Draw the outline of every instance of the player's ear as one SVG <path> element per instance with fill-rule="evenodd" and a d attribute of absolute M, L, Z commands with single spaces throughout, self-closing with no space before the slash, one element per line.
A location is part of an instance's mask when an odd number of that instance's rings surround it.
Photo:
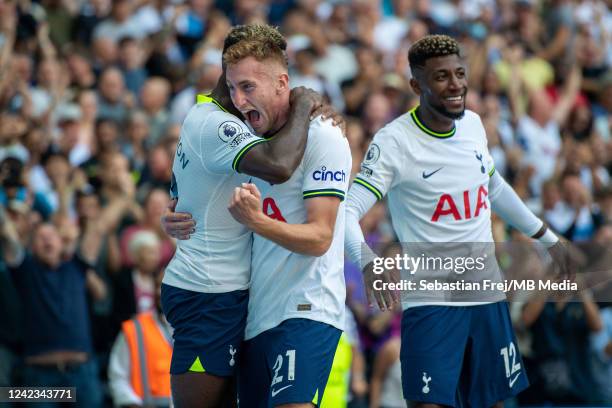
<path fill-rule="evenodd" d="M 414 78 L 411 78 L 409 82 L 411 87 L 415 94 L 420 96 L 422 94 L 422 90 L 419 83 L 417 79 L 413 77 Z"/>
<path fill-rule="evenodd" d="M 289 90 L 289 79 L 288 74 L 283 72 L 278 75 L 277 86 L 277 94 L 280 94 L 285 92 Z"/>

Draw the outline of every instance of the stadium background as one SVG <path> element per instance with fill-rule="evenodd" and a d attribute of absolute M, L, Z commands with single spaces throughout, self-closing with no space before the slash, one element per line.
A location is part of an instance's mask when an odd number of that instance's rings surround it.
<path fill-rule="evenodd" d="M 429 33 L 446 33 L 460 39 L 469 69 L 468 108 L 481 114 L 496 167 L 528 205 L 562 235 L 574 242 L 594 241 L 607 246 L 612 242 L 611 138 L 612 110 L 612 14 L 606 2 L 595 0 L 293 0 L 180 1 L 176 0 L 0 0 L 0 201 L 26 246 L 34 224 L 49 219 L 59 226 L 66 245 L 78 240 L 85 229 L 97 223 L 101 211 L 117 200 L 128 198 L 115 222 L 105 226 L 104 246 L 95 269 L 107 285 L 107 296 L 91 303 L 90 311 L 100 384 L 111 404 L 105 365 L 120 322 L 136 310 L 152 308 L 148 282 L 172 256 L 175 244 L 161 231 L 159 219 L 167 203 L 174 151 L 182 120 L 197 95 L 211 89 L 219 76 L 223 38 L 232 24 L 258 23 L 276 24 L 287 38 L 292 86 L 305 85 L 325 95 L 345 116 L 355 175 L 373 133 L 418 102 L 410 89 L 407 50 L 414 41 Z M 550 302 L 541 313 L 526 316 L 523 307 L 530 299 L 512 303 L 513 317 L 530 378 L 536 384 L 514 403 L 529 405 L 551 402 L 560 405 L 612 405 L 612 308 L 604 302 L 586 311 L 584 303 L 573 303 L 561 309 Z M 396 353 L 400 313 L 368 311 L 357 267 L 347 264 L 348 307 L 355 319 L 349 337 L 353 346 L 350 406 L 367 406 L 368 393 L 385 381 L 387 393 L 399 382 Z M 5 266 L 0 261 L 0 385 L 19 385 L 25 365 L 21 359 L 23 307 L 29 300 L 17 294 Z M 381 201 L 361 221 L 368 241 L 378 244 L 394 241 L 385 205 Z M 496 241 L 525 239 L 494 217 L 493 225 Z M 382 379 L 372 367 L 387 367 Z"/>

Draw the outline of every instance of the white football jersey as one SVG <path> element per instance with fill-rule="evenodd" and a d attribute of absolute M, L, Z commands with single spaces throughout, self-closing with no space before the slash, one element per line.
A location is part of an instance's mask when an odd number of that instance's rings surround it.
<path fill-rule="evenodd" d="M 488 184 L 490 176 L 495 171 L 493 161 L 488 151 L 486 133 L 478 115 L 467 110 L 463 118 L 455 121 L 455 129 L 445 134 L 434 133 L 419 122 L 414 109 L 388 124 L 376 134 L 364 158 L 360 171 L 353 182 L 366 188 L 380 200 L 388 193 L 388 204 L 394 229 L 401 242 L 492 242 L 490 203 L 488 197 Z"/>
<path fill-rule="evenodd" d="M 499 280 L 500 272 L 495 257 L 493 244 L 474 245 L 474 243 L 492 243 L 491 206 L 488 195 L 489 178 L 495 171 L 493 160 L 488 151 L 486 134 L 479 116 L 468 109 L 462 118 L 455 121 L 455 127 L 449 132 L 442 134 L 430 130 L 419 121 L 415 108 L 390 123 L 378 132 L 370 145 L 352 188 L 366 188 L 380 200 L 388 194 L 388 205 L 394 229 L 406 253 L 414 257 L 422 255 L 430 258 L 443 256 L 481 258 L 484 266 L 478 275 L 455 273 L 433 266 L 409 276 L 404 270 L 401 277 L 412 280 L 427 279 L 486 279 Z M 404 308 L 428 303 L 446 304 L 455 293 L 439 290 L 402 291 L 402 303 Z M 481 296 L 476 292 L 471 292 L 454 305 L 478 304 L 471 301 L 484 302 L 503 300 L 503 293 L 494 292 Z"/>
<path fill-rule="evenodd" d="M 235 187 L 249 180 L 249 176 L 237 173 L 240 161 L 249 149 L 265 140 L 252 134 L 244 123 L 235 116 L 227 112 L 212 98 L 199 95 L 197 104 L 191 108 L 182 126 L 173 166 L 172 195 L 179 198 L 176 211 L 191 213 L 196 223 L 195 233 L 187 240 L 178 240 L 175 254 L 166 269 L 163 283 L 196 292 L 226 292 L 248 288 L 250 277 L 252 234 L 246 227 L 234 220 L 227 208 Z"/>
<path fill-rule="evenodd" d="M 289 180 L 283 184 L 273 185 L 257 180 L 257 185 L 261 192 L 264 213 L 275 219 L 293 224 L 302 224 L 308 220 L 304 200 L 322 196 L 338 197 L 342 201 L 339 207 L 331 247 L 322 257 L 313 257 L 292 252 L 254 233 L 252 261 L 252 277 L 245 339 L 250 339 L 290 318 L 305 318 L 329 324 L 342 330 L 345 319 L 345 287 L 343 267 L 345 215 L 344 200 L 348 186 L 351 166 L 351 157 L 349 147 L 339 128 L 331 125 L 331 121 L 321 121 L 320 117 L 310 123 L 307 145 L 302 161 Z"/>

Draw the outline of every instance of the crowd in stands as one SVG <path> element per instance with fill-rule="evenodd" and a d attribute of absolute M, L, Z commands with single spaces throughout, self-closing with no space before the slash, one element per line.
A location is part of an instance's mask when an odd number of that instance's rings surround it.
<path fill-rule="evenodd" d="M 0 327 L 0 385 L 77 385 L 82 406 L 141 405 L 143 400 L 116 376 L 109 381 L 111 351 L 117 351 L 123 322 L 140 313 L 158 310 L 157 279 L 172 256 L 176 244 L 163 232 L 159 220 L 169 200 L 171 168 L 182 121 L 199 94 L 212 90 L 221 73 L 221 51 L 224 37 L 232 25 L 254 23 L 276 24 L 287 38 L 291 86 L 307 86 L 326 96 L 331 104 L 345 116 L 355 175 L 374 133 L 419 103 L 409 84 L 408 47 L 428 33 L 448 33 L 460 41 L 469 72 L 467 108 L 481 115 L 496 168 L 527 204 L 559 234 L 574 243 L 591 270 L 603 271 L 592 291 L 582 291 L 576 299 L 530 298 L 513 300 L 511 309 L 531 387 L 518 398 L 515 404 L 612 405 L 612 294 L 610 290 L 612 227 L 612 14 L 605 0 L 0 0 Z M 351 355 L 345 399 L 350 407 L 402 407 L 399 361 L 400 310 L 383 312 L 368 308 L 358 268 L 347 262 L 345 270 L 350 321 L 347 337 Z M 360 222 L 369 243 L 390 244 L 395 238 L 383 199 Z M 529 241 L 494 216 L 493 229 L 496 242 Z M 505 251 L 505 262 L 528 272 L 537 256 Z M 329 407 L 345 406 L 337 398 Z"/>

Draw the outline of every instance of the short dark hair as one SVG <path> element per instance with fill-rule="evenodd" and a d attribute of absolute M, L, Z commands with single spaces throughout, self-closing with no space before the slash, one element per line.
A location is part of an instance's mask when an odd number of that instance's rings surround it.
<path fill-rule="evenodd" d="M 408 54 L 409 63 L 412 71 L 413 70 L 424 67 L 427 60 L 431 58 L 453 55 L 461 56 L 459 45 L 456 40 L 446 35 L 428 35 L 415 42 L 410 48 Z"/>

